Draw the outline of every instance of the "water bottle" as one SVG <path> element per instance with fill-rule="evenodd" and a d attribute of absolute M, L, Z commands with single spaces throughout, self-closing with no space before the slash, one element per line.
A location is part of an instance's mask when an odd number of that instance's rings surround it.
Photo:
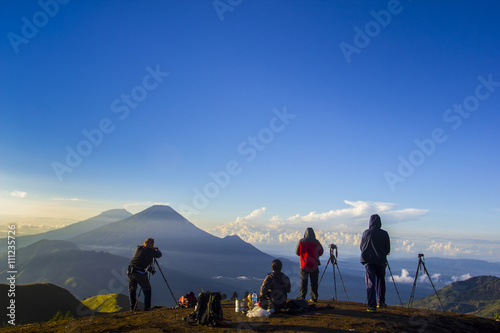
<path fill-rule="evenodd" d="M 256 293 L 254 292 L 252 295 L 252 304 L 254 307 L 257 306 L 258 301 L 258 297 Z"/>

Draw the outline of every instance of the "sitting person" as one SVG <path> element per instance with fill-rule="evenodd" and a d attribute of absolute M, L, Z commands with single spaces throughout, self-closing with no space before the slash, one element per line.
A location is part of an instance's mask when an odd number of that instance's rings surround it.
<path fill-rule="evenodd" d="M 269 308 L 278 311 L 284 307 L 286 303 L 287 299 L 287 293 L 289 293 L 291 289 L 291 285 L 290 280 L 288 276 L 281 272 L 282 268 L 282 262 L 278 259 L 274 259 L 271 265 L 273 272 L 268 274 L 264 280 L 262 285 L 260 289 L 260 300 L 264 309 L 268 309 Z"/>

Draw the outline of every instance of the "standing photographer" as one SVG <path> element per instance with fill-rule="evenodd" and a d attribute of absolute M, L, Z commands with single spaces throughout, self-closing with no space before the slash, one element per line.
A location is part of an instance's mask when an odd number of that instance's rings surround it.
<path fill-rule="evenodd" d="M 390 252 L 390 239 L 388 234 L 385 230 L 381 229 L 381 220 L 379 214 L 374 214 L 370 216 L 369 229 L 364 231 L 360 244 L 361 256 L 360 261 L 365 267 L 365 276 L 367 292 L 368 306 L 368 312 L 376 312 L 377 308 L 386 308 L 385 299 L 386 286 L 385 285 L 385 273 L 387 262 L 387 256 Z M 377 303 L 377 295 L 378 297 L 378 306 Z"/>
<path fill-rule="evenodd" d="M 323 248 L 319 241 L 317 240 L 313 228 L 307 228 L 302 239 L 298 243 L 296 247 L 296 253 L 300 258 L 300 264 L 301 268 L 300 273 L 300 298 L 305 299 L 307 292 L 308 279 L 310 278 L 311 282 L 310 289 L 311 301 L 316 302 L 318 298 L 318 281 L 319 271 L 318 266 L 320 262 L 319 258 L 323 253 Z"/>
<path fill-rule="evenodd" d="M 128 267 L 127 273 L 129 284 L 129 293 L 130 307 L 132 311 L 136 310 L 137 297 L 136 296 L 137 285 L 139 284 L 144 293 L 144 310 L 147 311 L 151 310 L 151 298 L 152 294 L 151 287 L 148 276 L 148 271 L 154 273 L 154 269 L 153 262 L 154 258 L 160 258 L 162 254 L 158 247 L 154 247 L 154 238 L 147 238 L 143 245 L 138 245 Z"/>

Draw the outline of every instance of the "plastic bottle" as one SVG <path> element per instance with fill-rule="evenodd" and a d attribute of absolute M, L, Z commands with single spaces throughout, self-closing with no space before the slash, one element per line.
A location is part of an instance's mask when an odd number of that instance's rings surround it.
<path fill-rule="evenodd" d="M 254 292 L 252 295 L 252 304 L 254 307 L 257 306 L 258 301 L 258 297 L 256 293 Z"/>

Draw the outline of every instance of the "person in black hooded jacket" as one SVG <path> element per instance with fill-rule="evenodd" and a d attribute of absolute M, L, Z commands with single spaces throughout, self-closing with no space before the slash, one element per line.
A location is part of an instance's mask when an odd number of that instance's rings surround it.
<path fill-rule="evenodd" d="M 367 292 L 368 306 L 368 312 L 375 312 L 377 307 L 382 308 L 388 307 L 385 303 L 385 273 L 387 262 L 387 255 L 390 254 L 390 239 L 388 234 L 385 230 L 381 229 L 381 220 L 379 214 L 374 214 L 370 216 L 369 229 L 365 230 L 362 236 L 360 244 L 361 256 L 360 261 L 365 267 L 365 276 Z M 377 295 L 378 297 L 378 306 L 377 303 Z"/>
<path fill-rule="evenodd" d="M 151 300 L 152 296 L 151 285 L 148 276 L 148 271 L 154 271 L 154 266 L 153 262 L 154 258 L 159 258 L 162 256 L 162 252 L 154 244 L 154 238 L 147 238 L 143 245 L 138 245 L 128 267 L 127 273 L 129 285 L 128 285 L 130 306 L 132 311 L 137 310 L 137 297 L 136 295 L 137 285 L 140 285 L 144 293 L 144 310 L 147 311 L 151 310 Z"/>
<path fill-rule="evenodd" d="M 278 259 L 274 259 L 271 265 L 273 272 L 268 274 L 264 280 L 262 285 L 260 289 L 260 299 L 263 303 L 263 305 L 266 309 L 270 301 L 275 311 L 282 309 L 285 305 L 287 300 L 287 295 L 291 290 L 291 285 L 290 280 L 288 276 L 281 272 L 282 268 L 282 262 Z"/>

